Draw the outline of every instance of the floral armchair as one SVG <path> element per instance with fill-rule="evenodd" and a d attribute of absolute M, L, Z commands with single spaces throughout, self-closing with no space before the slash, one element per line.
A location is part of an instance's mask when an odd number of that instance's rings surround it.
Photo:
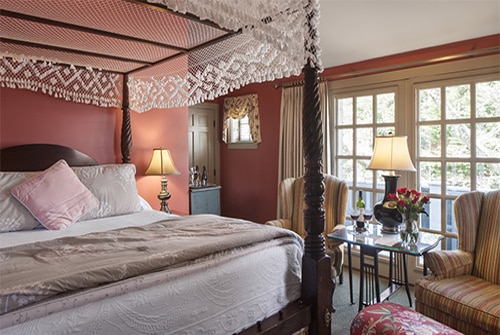
<path fill-rule="evenodd" d="M 447 250 L 430 252 L 425 255 L 425 262 L 433 274 L 417 281 L 415 288 L 416 311 L 417 311 L 466 334 L 500 334 L 500 190 L 488 192 L 473 191 L 464 194 L 455 199 L 454 212 L 458 233 L 458 250 L 448 251 Z"/>
<path fill-rule="evenodd" d="M 325 190 L 323 207 L 325 211 L 325 225 L 326 253 L 331 257 L 332 263 L 332 278 L 339 276 L 339 283 L 342 284 L 343 280 L 342 270 L 343 262 L 343 243 L 335 242 L 330 239 L 326 238 L 326 234 L 335 229 L 344 228 L 348 198 L 348 186 L 347 182 L 331 175 L 324 175 Z M 305 232 L 303 219 L 304 203 L 304 180 L 301 176 L 300 178 L 287 178 L 280 183 L 278 192 L 278 219 L 265 222 L 265 224 L 293 230 L 304 238 Z"/>

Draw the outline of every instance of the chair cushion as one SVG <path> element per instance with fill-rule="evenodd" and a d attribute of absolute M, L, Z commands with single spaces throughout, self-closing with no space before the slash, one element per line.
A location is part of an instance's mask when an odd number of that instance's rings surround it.
<path fill-rule="evenodd" d="M 420 279 L 415 286 L 415 296 L 417 301 L 420 301 L 439 310 L 439 315 L 428 315 L 429 317 L 441 320 L 444 314 L 447 316 L 452 315 L 455 319 L 466 320 L 473 326 L 487 331 L 493 334 L 500 334 L 500 286 L 494 284 L 477 277 L 468 275 L 438 280 Z"/>

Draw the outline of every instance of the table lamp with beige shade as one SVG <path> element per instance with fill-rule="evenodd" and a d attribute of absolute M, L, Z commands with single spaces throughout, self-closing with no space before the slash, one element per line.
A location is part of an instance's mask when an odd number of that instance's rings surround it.
<path fill-rule="evenodd" d="M 168 200 L 171 196 L 167 189 L 167 182 L 166 175 L 175 175 L 180 173 L 176 168 L 169 150 L 161 148 L 157 148 L 153 150 L 153 154 L 151 160 L 147 169 L 145 173 L 147 175 L 159 175 L 162 177 L 161 182 L 161 190 L 159 194 L 158 193 L 158 198 L 161 202 L 161 206 L 160 210 L 170 214 L 171 212 L 168 207 Z"/>
<path fill-rule="evenodd" d="M 398 180 L 400 176 L 395 174 L 395 171 L 416 171 L 410 157 L 407 142 L 407 136 L 393 136 L 390 132 L 388 136 L 375 137 L 374 151 L 367 169 L 376 170 L 383 170 L 389 173 L 383 175 L 385 182 L 385 188 L 384 199 L 380 202 L 375 204 L 373 212 L 378 223 L 382 224 L 382 231 L 389 233 L 397 233 L 399 226 L 403 221 L 403 218 L 395 206 L 390 206 L 390 201 L 388 201 L 388 194 L 397 193 Z"/>

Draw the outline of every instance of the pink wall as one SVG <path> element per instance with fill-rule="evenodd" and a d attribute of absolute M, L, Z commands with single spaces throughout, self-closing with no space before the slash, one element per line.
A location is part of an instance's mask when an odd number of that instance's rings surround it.
<path fill-rule="evenodd" d="M 262 223 L 268 220 L 276 218 L 278 177 L 279 130 L 281 95 L 281 89 L 275 89 L 273 82 L 258 84 L 250 84 L 227 96 L 233 96 L 254 93 L 258 94 L 261 123 L 261 130 L 262 142 L 258 145 L 258 149 L 228 149 L 226 143 L 221 143 L 220 147 L 221 161 L 221 215 L 238 217 Z M 221 98 L 219 107 L 222 123 L 223 98 Z"/>
<path fill-rule="evenodd" d="M 119 142 L 121 127 L 121 110 L 114 108 L 103 108 L 90 105 L 72 103 L 61 99 L 57 99 L 39 92 L 17 89 L 0 88 L 0 148 L 29 143 L 51 143 L 60 144 L 75 148 L 92 156 L 101 164 L 122 162 Z M 169 177 L 169 190 L 172 195 L 169 205 L 172 211 L 179 214 L 189 213 L 188 180 L 187 130 L 188 124 L 187 107 L 164 110 L 155 110 L 140 114 L 131 111 L 133 144 L 131 160 L 137 167 L 137 181 L 139 193 L 155 208 L 159 209 L 159 201 L 156 197 L 160 190 L 160 176 L 143 176 L 151 156 L 152 148 L 161 146 L 170 149 L 176 165 L 181 174 Z M 186 141 L 179 140 L 185 134 Z"/>
<path fill-rule="evenodd" d="M 84 152 L 92 156 L 101 164 L 119 162 L 121 158 L 114 153 L 114 133 L 110 130 L 114 129 L 117 115 L 116 110 L 96 107 L 90 105 L 76 104 L 60 99 L 55 99 L 48 95 L 27 90 L 0 88 L 0 148 L 27 143 L 54 143 L 69 146 Z"/>
<path fill-rule="evenodd" d="M 160 191 L 161 176 L 144 176 L 152 154 L 152 149 L 162 147 L 170 150 L 174 162 L 180 174 L 178 175 L 167 176 L 168 184 L 168 190 L 172 197 L 168 202 L 170 210 L 175 214 L 184 215 L 189 214 L 189 181 L 188 166 L 189 162 L 188 153 L 188 111 L 187 107 L 167 109 L 157 109 L 142 113 L 131 112 L 132 134 L 133 142 L 132 146 L 131 159 L 137 166 L 137 184 L 142 196 L 156 209 L 161 208 L 157 196 Z"/>

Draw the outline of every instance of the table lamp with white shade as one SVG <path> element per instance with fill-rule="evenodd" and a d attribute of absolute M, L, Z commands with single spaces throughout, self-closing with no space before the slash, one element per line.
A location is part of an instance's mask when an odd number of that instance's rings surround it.
<path fill-rule="evenodd" d="M 147 175 L 158 175 L 162 176 L 161 183 L 161 190 L 159 194 L 158 193 L 158 198 L 161 202 L 161 209 L 159 210 L 169 213 L 171 213 L 168 207 L 168 200 L 171 196 L 167 189 L 167 182 L 166 175 L 172 175 L 179 174 L 179 172 L 175 166 L 169 150 L 161 148 L 153 149 L 153 154 L 151 160 L 147 169 L 145 173 Z"/>
<path fill-rule="evenodd" d="M 388 174 L 383 175 L 385 182 L 385 190 L 384 199 L 374 206 L 374 215 L 376 220 L 383 225 L 382 231 L 389 233 L 397 233 L 399 225 L 403 222 L 403 217 L 398 211 L 396 207 L 389 205 L 388 194 L 396 193 L 397 189 L 398 180 L 400 176 L 395 174 L 395 171 L 416 171 L 410 157 L 407 142 L 407 136 L 392 136 L 390 133 L 389 136 L 375 137 L 374 151 L 367 169 L 388 171 Z"/>

